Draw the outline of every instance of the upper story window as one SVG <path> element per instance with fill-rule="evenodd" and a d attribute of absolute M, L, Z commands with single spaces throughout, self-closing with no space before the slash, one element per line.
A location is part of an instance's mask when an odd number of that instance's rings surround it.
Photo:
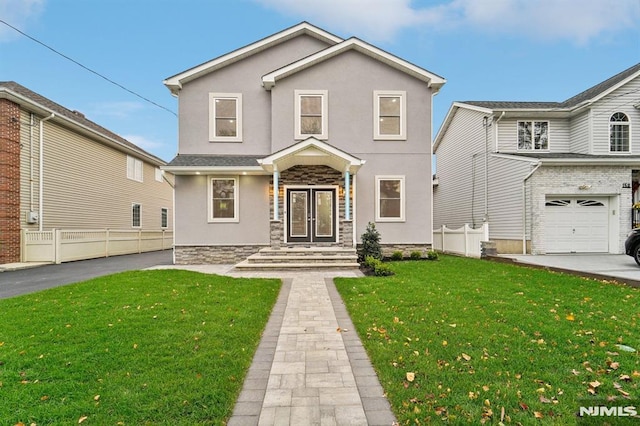
<path fill-rule="evenodd" d="M 209 111 L 210 115 L 209 140 L 217 142 L 242 142 L 242 94 L 238 93 L 209 93 Z"/>
<path fill-rule="evenodd" d="M 305 139 L 312 136 L 321 139 L 328 139 L 328 90 L 295 90 L 295 139 Z"/>
<path fill-rule="evenodd" d="M 374 140 L 406 140 L 406 92 L 402 91 L 374 91 Z"/>
<path fill-rule="evenodd" d="M 629 140 L 630 126 L 629 120 L 627 115 L 621 112 L 615 112 L 610 118 L 609 124 L 610 136 L 610 152 L 629 152 L 630 150 Z"/>
<path fill-rule="evenodd" d="M 549 150 L 549 121 L 518 121 L 518 150 Z"/>
<path fill-rule="evenodd" d="M 161 169 L 157 167 L 155 169 L 155 180 L 158 182 L 163 182 L 163 174 Z"/>
<path fill-rule="evenodd" d="M 238 179 L 235 177 L 215 178 L 210 179 L 209 194 L 209 222 L 239 222 L 238 207 Z"/>
<path fill-rule="evenodd" d="M 143 182 L 143 162 L 140 160 L 130 156 L 127 156 L 127 178 L 133 180 L 140 182 Z"/>

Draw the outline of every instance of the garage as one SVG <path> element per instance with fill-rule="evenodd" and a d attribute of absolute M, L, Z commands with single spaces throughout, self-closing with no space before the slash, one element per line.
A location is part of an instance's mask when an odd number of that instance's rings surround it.
<path fill-rule="evenodd" d="M 609 197 L 547 197 L 545 203 L 545 252 L 550 253 L 596 253 L 609 251 Z"/>

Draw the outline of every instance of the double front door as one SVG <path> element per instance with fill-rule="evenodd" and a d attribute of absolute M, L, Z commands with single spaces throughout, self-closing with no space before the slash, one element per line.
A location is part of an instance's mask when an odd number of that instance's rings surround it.
<path fill-rule="evenodd" d="M 336 242 L 336 190 L 332 188 L 304 188 L 298 189 L 288 188 L 287 193 L 287 242 Z"/>

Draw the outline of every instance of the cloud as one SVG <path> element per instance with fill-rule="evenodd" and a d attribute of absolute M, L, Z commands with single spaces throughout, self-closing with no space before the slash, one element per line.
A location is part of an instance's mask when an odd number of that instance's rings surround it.
<path fill-rule="evenodd" d="M 23 31 L 27 23 L 38 18 L 44 9 L 45 0 L 2 0 L 0 3 L 0 19 L 17 28 Z M 0 42 L 10 41 L 20 36 L 15 30 L 0 22 Z"/>
<path fill-rule="evenodd" d="M 139 147 L 147 151 L 152 152 L 160 149 L 166 147 L 163 143 L 151 140 L 145 137 L 145 136 L 129 134 L 130 135 L 121 135 L 121 137 L 125 139 Z"/>
<path fill-rule="evenodd" d="M 415 6 L 411 0 L 253 0 L 258 3 L 287 15 L 299 17 L 322 26 L 343 32 L 349 36 L 353 34 L 373 41 L 390 41 L 402 30 L 414 28 L 443 31 L 471 29 L 475 32 L 522 36 L 537 40 L 567 40 L 580 44 L 586 43 L 606 33 L 613 33 L 640 25 L 640 2 L 636 0 L 618 0 L 614 2 L 597 0 L 443 0 L 438 4 L 426 7 Z"/>

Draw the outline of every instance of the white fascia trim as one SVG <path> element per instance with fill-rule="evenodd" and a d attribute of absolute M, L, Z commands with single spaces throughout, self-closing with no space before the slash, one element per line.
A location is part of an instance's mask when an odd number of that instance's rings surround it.
<path fill-rule="evenodd" d="M 264 50 L 274 45 L 285 41 L 294 37 L 301 32 L 323 41 L 335 44 L 342 42 L 343 39 L 325 31 L 306 22 L 303 22 L 290 28 L 238 49 L 166 79 L 163 82 L 174 95 L 181 89 L 183 84 L 204 74 L 211 72 L 244 58 Z"/>
<path fill-rule="evenodd" d="M 602 92 L 593 98 L 587 101 L 583 102 L 583 104 L 586 103 L 590 104 L 600 100 L 601 99 L 621 87 L 628 83 L 632 80 L 640 76 L 640 71 L 638 71 L 617 84 Z"/>
<path fill-rule="evenodd" d="M 323 61 L 331 58 L 348 50 L 354 49 L 375 59 L 382 61 L 395 68 L 428 83 L 428 87 L 432 87 L 436 93 L 446 82 L 446 79 L 388 53 L 357 38 L 351 38 L 272 72 L 267 74 L 262 77 L 263 87 L 268 90 L 275 86 L 277 80 L 281 79 Z"/>
<path fill-rule="evenodd" d="M 442 123 L 434 140 L 432 152 L 435 153 L 451 123 L 456 113 L 459 108 L 463 108 L 483 113 L 489 115 L 493 115 L 493 110 L 464 103 L 458 102 L 453 102 L 450 107 L 445 118 Z"/>
<path fill-rule="evenodd" d="M 117 140 L 103 134 L 60 114 L 55 111 L 35 102 L 30 99 L 12 91 L 4 88 L 0 88 L 0 98 L 15 101 L 21 106 L 26 103 L 36 112 L 45 115 L 49 115 L 54 114 L 53 120 L 61 120 L 66 122 L 73 128 L 80 131 L 85 134 L 89 134 L 101 139 L 109 145 L 129 154 L 134 154 L 136 157 L 145 159 L 145 161 L 155 166 L 163 166 L 165 162 L 146 153 L 138 150 L 133 149 Z M 100 126 L 99 124 L 95 123 L 96 125 Z"/>
<path fill-rule="evenodd" d="M 640 166 L 640 158 L 618 158 L 610 159 L 606 158 L 588 159 L 577 158 L 575 159 L 538 159 L 542 165 L 555 166 L 585 165 L 586 166 L 590 165 L 599 166 L 630 166 L 628 165 Z"/>
<path fill-rule="evenodd" d="M 227 174 L 252 175 L 266 175 L 268 174 L 261 166 L 254 166 L 240 167 L 236 166 L 216 167 L 206 167 L 184 166 L 165 166 L 160 169 L 169 172 L 175 175 L 198 175 L 196 174 L 205 175 Z"/>
<path fill-rule="evenodd" d="M 326 152 L 331 155 L 341 158 L 350 163 L 350 166 L 355 167 L 359 167 L 365 164 L 366 161 L 353 156 L 343 151 L 313 137 L 310 138 L 288 147 L 258 161 L 265 170 L 273 169 L 274 162 L 304 150 L 309 147 L 313 147 Z"/>
<path fill-rule="evenodd" d="M 496 153 L 491 153 L 490 156 L 494 158 L 498 158 L 516 161 L 521 161 L 536 164 L 540 162 L 541 160 L 537 158 L 524 157 L 520 156 L 515 156 L 518 154 L 512 155 Z"/>

